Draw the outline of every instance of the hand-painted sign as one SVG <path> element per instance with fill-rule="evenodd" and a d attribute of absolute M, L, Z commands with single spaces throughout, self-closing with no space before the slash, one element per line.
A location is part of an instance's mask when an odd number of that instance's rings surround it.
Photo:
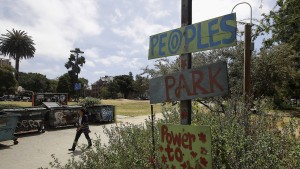
<path fill-rule="evenodd" d="M 160 138 L 161 142 L 160 147 L 160 157 L 162 168 L 172 168 L 176 169 L 187 168 L 203 168 L 212 169 L 211 139 L 211 131 L 209 126 L 195 126 L 183 125 L 163 124 L 160 128 Z"/>
<path fill-rule="evenodd" d="M 226 62 L 220 62 L 204 66 L 198 69 L 190 69 L 186 70 L 176 73 L 165 76 L 154 78 L 150 80 L 150 104 L 157 103 L 175 101 L 185 100 L 197 98 L 201 98 L 222 95 L 226 94 L 228 91 L 228 87 L 227 66 Z"/>
<path fill-rule="evenodd" d="M 211 19 L 206 21 L 183 27 L 166 32 L 150 36 L 149 50 L 148 59 L 152 59 L 176 55 L 193 52 L 219 48 L 232 46 L 236 45 L 236 33 L 237 29 L 236 14 L 232 13 L 217 18 Z"/>

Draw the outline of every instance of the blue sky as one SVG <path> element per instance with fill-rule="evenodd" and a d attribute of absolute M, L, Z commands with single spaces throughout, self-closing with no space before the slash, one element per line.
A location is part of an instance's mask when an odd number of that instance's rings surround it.
<path fill-rule="evenodd" d="M 83 77 L 89 80 L 89 84 L 93 83 L 105 75 L 112 76 L 127 74 L 131 71 L 134 76 L 142 72 L 141 68 L 153 65 L 154 60 L 148 60 L 149 36 L 180 27 L 180 12 L 181 0 L 12 0 L 0 0 L 1 4 L 0 9 L 0 34 L 4 34 L 8 30 L 16 29 L 26 31 L 33 39 L 35 43 L 36 51 L 34 58 L 27 60 L 20 60 L 20 72 L 32 72 L 44 74 L 50 79 L 55 79 L 68 71 L 64 66 L 68 59 L 72 49 L 79 48 L 85 53 L 83 55 L 86 59 L 86 63 L 83 67 L 79 77 Z M 211 0 L 207 1 L 199 0 L 193 0 L 192 19 L 193 23 L 195 23 L 220 16 L 230 13 L 233 7 L 240 2 L 244 2 L 239 0 Z M 261 14 L 269 11 L 275 6 L 275 0 L 243 0 L 250 3 L 253 9 L 253 18 L 259 19 Z M 235 8 L 234 12 L 236 12 L 238 21 L 250 18 L 250 8 L 245 3 Z M 255 43 L 256 47 L 261 44 L 261 40 Z M 12 63 L 14 67 L 14 61 L 11 60 Z"/>

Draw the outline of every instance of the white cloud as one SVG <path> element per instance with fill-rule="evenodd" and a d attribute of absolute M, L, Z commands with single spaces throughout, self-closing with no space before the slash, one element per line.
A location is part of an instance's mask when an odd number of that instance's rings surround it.
<path fill-rule="evenodd" d="M 105 71 L 96 71 L 94 72 L 93 73 L 93 74 L 100 75 L 106 75 L 108 73 Z"/>
<path fill-rule="evenodd" d="M 149 36 L 153 34 L 157 34 L 158 32 L 165 31 L 171 28 L 167 27 L 166 27 L 162 25 L 148 22 L 148 21 L 141 17 L 135 17 L 129 24 L 128 26 L 120 28 L 113 28 L 113 32 L 118 35 L 124 37 L 128 37 L 126 38 L 132 39 L 132 43 L 138 44 L 142 44 L 149 41 L 148 40 Z"/>
<path fill-rule="evenodd" d="M 101 58 L 94 60 L 97 62 L 106 66 L 116 66 L 121 63 L 125 61 L 126 59 L 126 57 L 118 56 L 108 56 L 110 57 Z"/>
<path fill-rule="evenodd" d="M 86 49 L 84 50 L 84 54 L 85 58 L 94 59 L 99 58 L 99 54 L 100 50 L 94 47 L 92 48 Z"/>
<path fill-rule="evenodd" d="M 99 75 L 115 75 L 126 74 L 131 70 L 134 74 L 142 67 L 153 64 L 153 60 L 147 61 L 149 42 L 149 36 L 180 27 L 181 17 L 181 1 L 141 0 L 130 1 L 128 0 L 116 0 L 112 1 L 98 0 L 31 0 L 2 0 L 0 8 L 0 33 L 3 34 L 7 30 L 14 28 L 26 31 L 34 40 L 36 49 L 35 58 L 28 60 L 22 60 L 20 64 L 20 71 L 27 72 L 35 72 L 46 74 L 48 78 L 54 78 L 68 72 L 64 65 L 69 57 L 71 49 L 78 47 L 85 52 L 83 55 L 86 59 L 86 63 L 83 68 L 80 76 L 87 78 L 92 83 L 99 79 Z M 199 0 L 193 0 L 193 6 L 192 13 L 193 23 L 200 22 L 230 13 L 233 7 L 241 1 L 239 0 L 211 0 L 207 1 Z M 275 0 L 247 0 L 253 8 L 253 18 L 259 18 L 262 12 L 267 13 L 275 4 Z M 234 11 L 237 13 L 237 20 L 242 20 L 250 17 L 250 7 L 244 4 L 236 7 Z M 11 60 L 13 66 L 15 60 Z"/>
<path fill-rule="evenodd" d="M 64 0 L 40 1 L 24 0 L 17 3 L 20 8 L 12 8 L 13 17 L 17 20 L 22 20 L 27 22 L 23 26 L 15 22 L 9 22 L 10 18 L 1 18 L 5 24 L 0 26 L 1 30 L 13 28 L 24 30 L 32 37 L 36 46 L 36 55 L 50 56 L 53 59 L 59 60 L 69 55 L 69 49 L 73 48 L 75 42 L 82 37 L 99 35 L 103 29 L 98 22 L 97 7 L 97 1 L 93 0 L 86 1 Z M 32 23 L 34 24 L 27 24 Z"/>
<path fill-rule="evenodd" d="M 96 67 L 95 63 L 92 61 L 86 60 L 85 65 L 91 67 Z"/>

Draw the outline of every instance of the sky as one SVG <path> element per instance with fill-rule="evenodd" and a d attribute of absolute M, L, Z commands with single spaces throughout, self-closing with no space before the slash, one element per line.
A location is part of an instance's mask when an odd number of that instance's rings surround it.
<path fill-rule="evenodd" d="M 64 66 L 70 56 L 70 50 L 77 48 L 84 52 L 86 62 L 82 68 L 79 77 L 83 77 L 89 80 L 89 84 L 96 82 L 101 77 L 106 76 L 128 75 L 130 71 L 134 75 L 142 73 L 142 68 L 149 66 L 153 66 L 155 60 L 148 60 L 149 38 L 152 35 L 178 28 L 181 26 L 181 0 L 12 0 L 0 0 L 0 34 L 4 34 L 9 30 L 15 29 L 25 31 L 34 40 L 36 51 L 33 59 L 21 60 L 19 72 L 27 72 L 40 73 L 44 75 L 49 79 L 55 79 L 62 75 L 68 71 Z M 252 7 L 253 19 L 260 19 L 262 13 L 268 13 L 275 5 L 275 0 L 246 0 L 242 1 L 238 0 L 192 0 L 192 23 L 196 23 L 228 14 L 230 13 L 235 5 L 241 2 L 248 2 Z M 237 21 L 242 21 L 249 22 L 250 14 L 250 7 L 246 4 L 242 4 L 235 7 L 234 11 L 237 16 Z M 261 44 L 261 40 L 255 43 L 255 48 Z M 11 60 L 13 67 L 15 64 L 14 60 Z M 239 24 L 238 29 L 244 29 Z M 175 58 L 178 56 L 171 56 Z"/>

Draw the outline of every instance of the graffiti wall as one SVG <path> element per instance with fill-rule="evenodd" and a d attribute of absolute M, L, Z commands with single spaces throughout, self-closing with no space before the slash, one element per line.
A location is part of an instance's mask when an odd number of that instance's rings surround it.
<path fill-rule="evenodd" d="M 42 128 L 43 126 L 43 121 L 41 120 L 19 120 L 17 124 L 15 132 L 27 131 L 34 130 L 38 130 Z"/>
<path fill-rule="evenodd" d="M 60 126 L 73 125 L 77 123 L 78 117 L 78 109 L 54 109 L 49 112 L 49 122 L 50 126 L 55 127 Z"/>
<path fill-rule="evenodd" d="M 88 107 L 87 110 L 89 117 L 89 121 L 93 122 L 100 121 L 114 121 L 114 106 L 110 105 L 102 105 L 98 106 Z"/>
<path fill-rule="evenodd" d="M 102 109 L 101 114 L 103 122 L 104 121 L 110 121 L 114 120 L 114 107 L 110 106 L 103 106 Z"/>

